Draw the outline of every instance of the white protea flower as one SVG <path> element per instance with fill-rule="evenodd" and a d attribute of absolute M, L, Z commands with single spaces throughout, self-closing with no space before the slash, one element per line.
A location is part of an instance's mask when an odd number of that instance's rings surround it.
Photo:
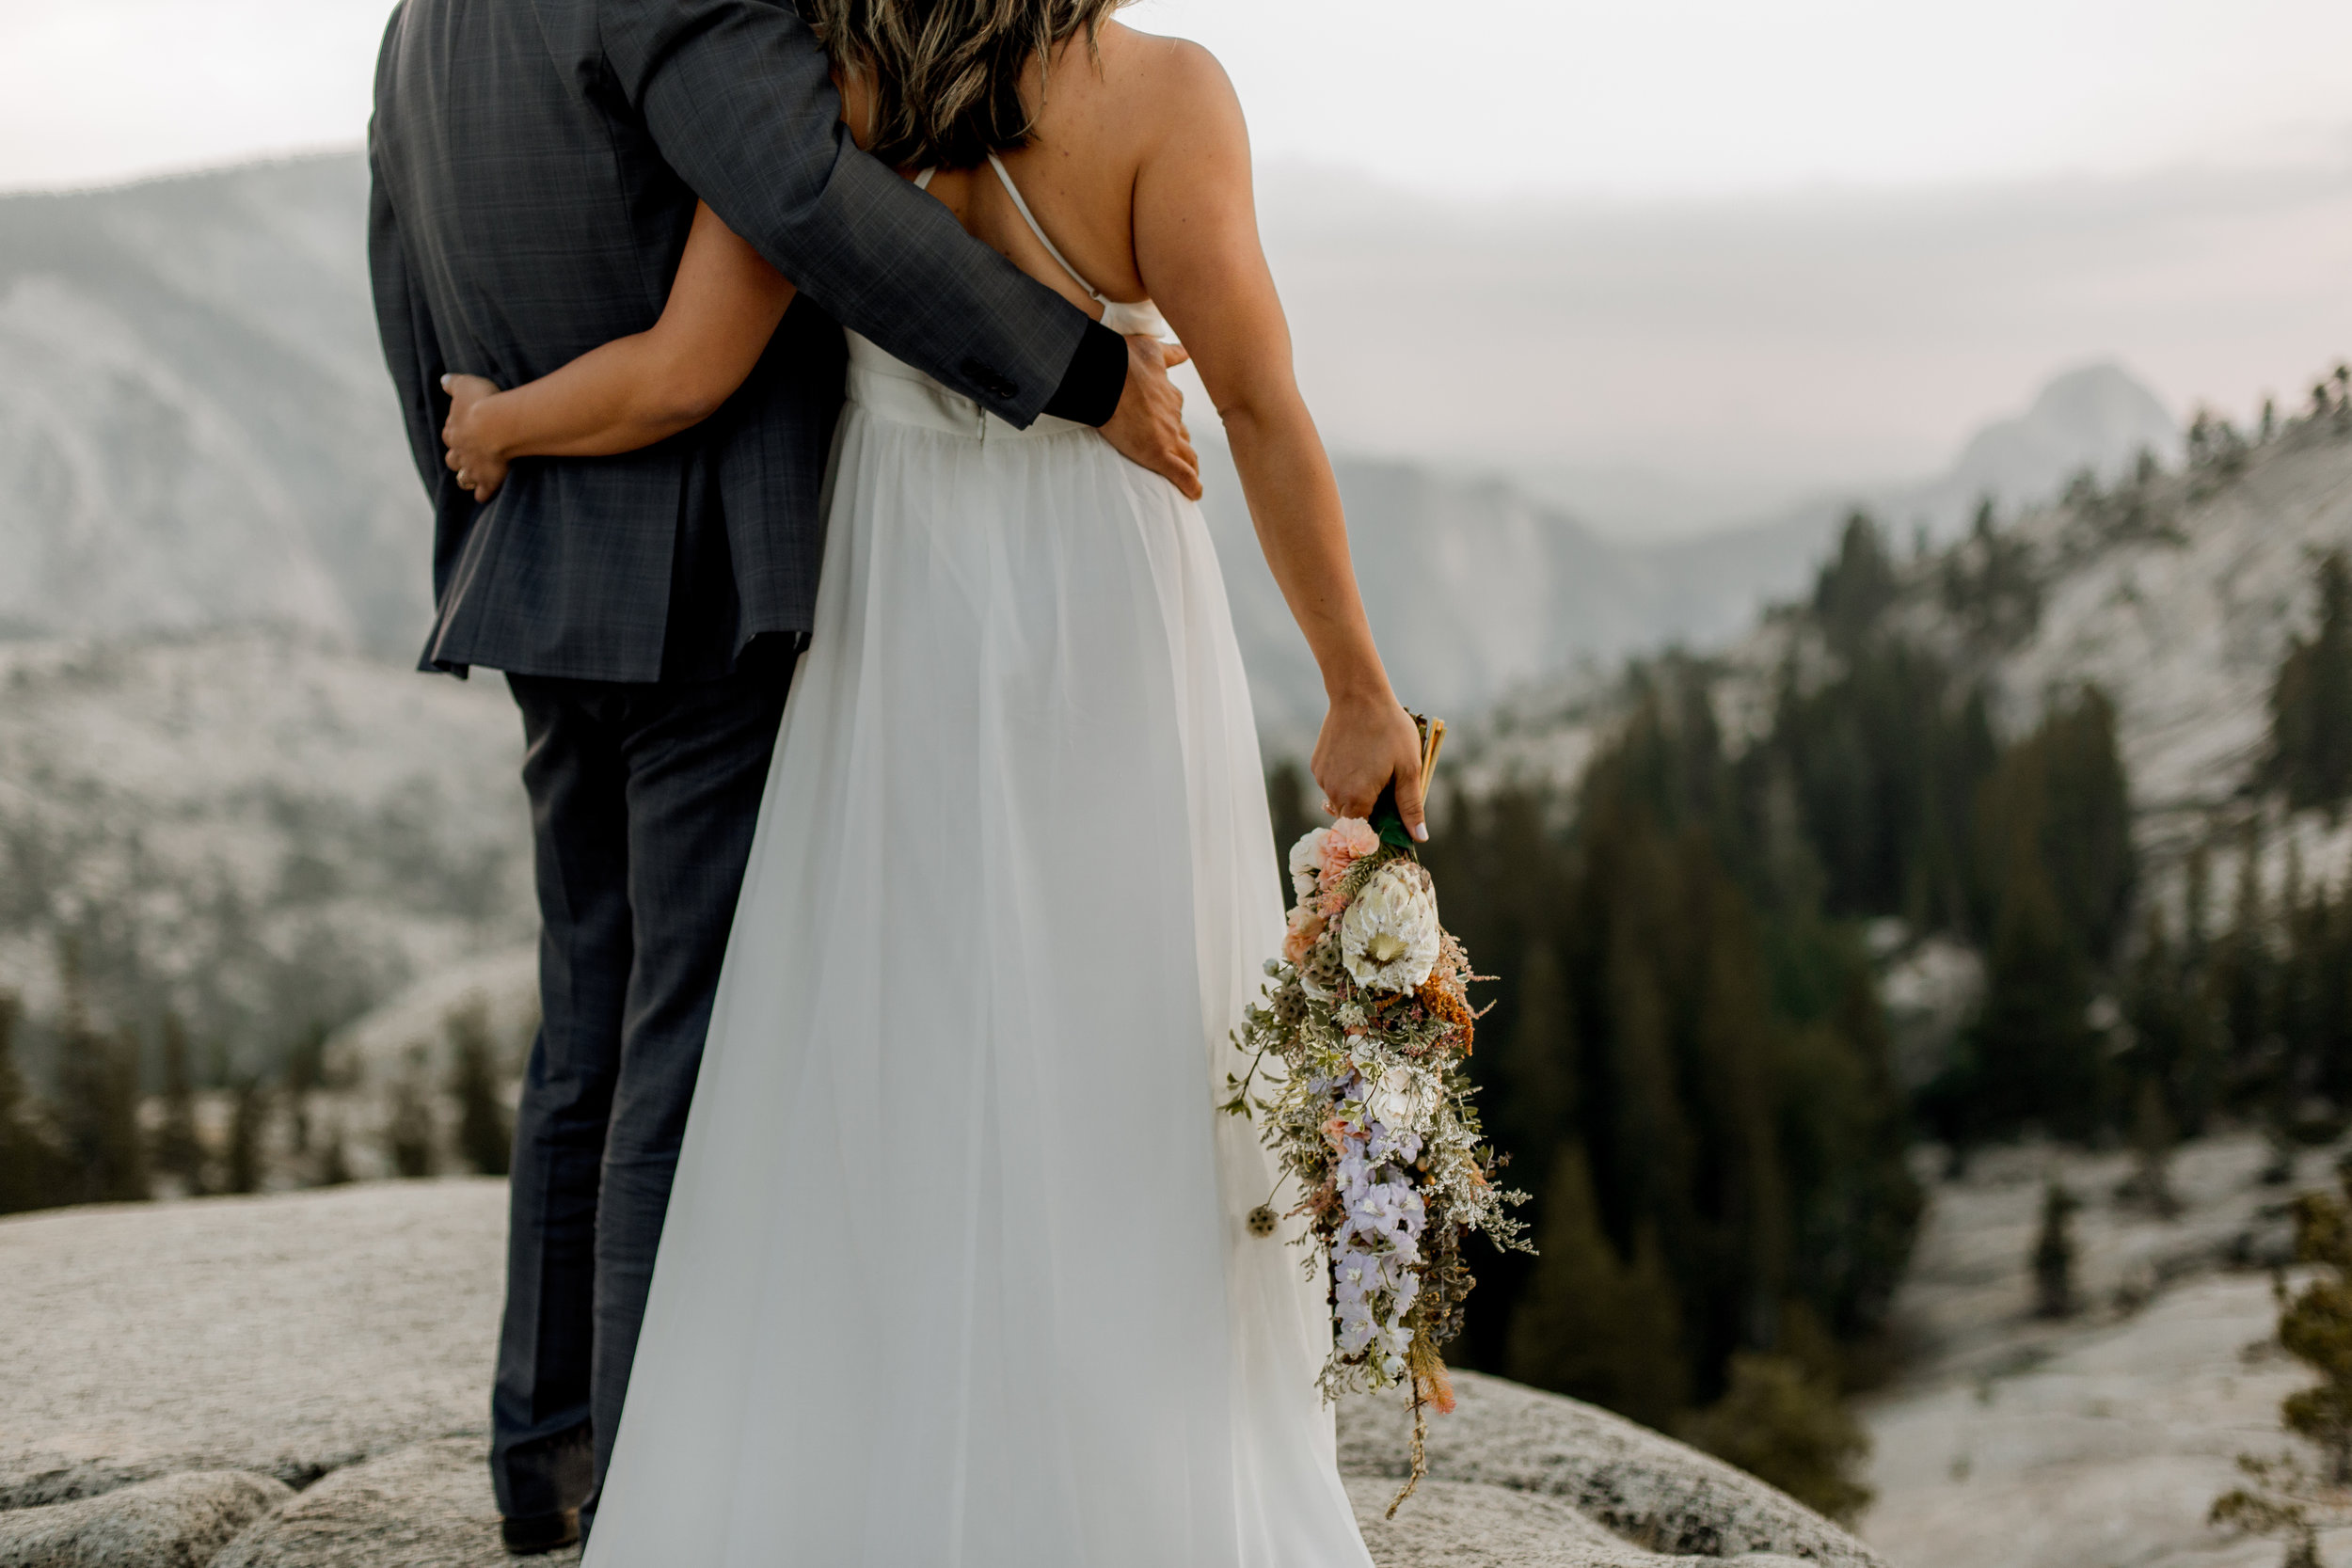
<path fill-rule="evenodd" d="M 1403 992 L 1415 990 L 1427 980 L 1439 956 L 1441 931 L 1434 894 L 1425 873 L 1415 863 L 1400 857 L 1382 866 L 1362 888 L 1343 914 L 1341 931 L 1342 958 L 1349 973 L 1359 984 L 1374 990 Z"/>

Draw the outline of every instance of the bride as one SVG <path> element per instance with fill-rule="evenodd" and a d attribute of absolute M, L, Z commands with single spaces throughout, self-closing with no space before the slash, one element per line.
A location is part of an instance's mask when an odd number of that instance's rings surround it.
<path fill-rule="evenodd" d="M 1277 1180 L 1249 1124 L 1214 1112 L 1236 1022 L 1282 931 L 1253 720 L 1217 565 L 1200 512 L 1171 483 L 1124 461 L 1091 429 L 1048 418 L 1019 431 L 853 336 L 815 630 L 791 689 L 734 927 L 622 1421 L 586 1559 L 591 1565 L 804 1563 L 878 1568 L 1363 1568 L 1369 1561 L 1336 1471 L 1332 1423 L 1314 1388 L 1331 1321 L 1295 1250 L 1246 1226 Z M 1293 378 L 1286 325 L 1256 236 L 1247 134 L 1232 88 L 1209 54 L 1111 23 L 1115 0 L 807 0 L 802 8 L 831 52 L 851 132 L 1024 269 L 1123 332 L 1181 337 L 1219 410 L 1266 558 L 1320 664 L 1331 702 L 1311 766 L 1331 810 L 1363 816 L 1392 779 L 1409 828 L 1422 833 L 1417 732 L 1391 692 L 1359 606 L 1334 477 Z M 450 465 L 485 499 L 516 457 L 630 451 L 695 422 L 744 379 L 793 291 L 705 209 L 659 325 L 511 392 L 453 376 Z"/>

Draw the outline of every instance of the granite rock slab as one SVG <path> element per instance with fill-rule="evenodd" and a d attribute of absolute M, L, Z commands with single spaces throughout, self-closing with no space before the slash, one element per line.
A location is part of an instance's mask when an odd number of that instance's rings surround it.
<path fill-rule="evenodd" d="M 1459 1404 L 1453 1415 L 1430 1416 L 1427 1452 L 1431 1478 L 1557 1498 L 1620 1539 L 1669 1557 L 1736 1558 L 1755 1554 L 1775 1555 L 1841 1568 L 1886 1568 L 1868 1547 L 1834 1523 L 1743 1471 L 1611 1413 L 1567 1399 L 1470 1372 L 1454 1376 Z M 1339 1412 L 1340 1465 L 1348 1476 L 1403 1478 L 1408 1473 L 1410 1416 L 1401 1400 L 1351 1400 Z"/>
<path fill-rule="evenodd" d="M 1350 1477 L 1346 1485 L 1375 1568 L 1669 1568 L 1693 1560 L 1646 1550 L 1609 1531 L 1559 1497 L 1468 1482 L 1424 1480 L 1391 1520 L 1384 1516 L 1398 1485 L 1386 1478 Z M 1804 1568 L 1802 1560 L 1773 1555 L 1744 1555 L 1733 1560 L 1744 1568 Z"/>
<path fill-rule="evenodd" d="M 468 1436 L 422 1444 L 340 1470 L 236 1537 L 214 1560 L 210 1568 L 514 1568 L 499 1539 L 499 1517 L 489 1483 L 485 1442 Z M 526 1560 L 553 1568 L 580 1560 L 576 1547 Z"/>
<path fill-rule="evenodd" d="M 294 1497 L 291 1489 L 275 1478 L 238 1471 L 199 1471 L 179 1474 L 118 1489 L 98 1497 L 0 1513 L 0 1568 L 206 1568 L 233 1537 Z"/>
<path fill-rule="evenodd" d="M 71 1210 L 0 1221 L 0 1520 L 30 1528 L 61 1503 L 98 1518 L 132 1518 L 155 1478 L 232 1470 L 272 1478 L 301 1494 L 246 1527 L 212 1560 L 230 1568 L 506 1568 L 485 1465 L 487 1393 L 501 1300 L 505 1193 L 501 1182 L 454 1180 L 385 1183 L 250 1198 Z M 1645 1429 L 1569 1400 L 1465 1372 L 1456 1414 L 1432 1418 L 1429 1478 L 1393 1523 L 1381 1516 L 1406 1469 L 1409 1414 L 1396 1402 L 1353 1402 L 1338 1417 L 1341 1463 L 1380 1568 L 1653 1568 L 1679 1558 L 1745 1558 L 1756 1568 L 1779 1559 L 1845 1568 L 1883 1568 L 1855 1538 L 1758 1481 Z"/>
<path fill-rule="evenodd" d="M 488 1395 L 501 1298 L 506 1196 L 503 1182 L 469 1180 L 384 1183 L 254 1197 L 68 1209 L 0 1219 L 0 1510 L 65 1501 L 178 1471 L 232 1469 L 271 1475 L 298 1487 L 366 1457 L 445 1435 L 486 1433 Z"/>

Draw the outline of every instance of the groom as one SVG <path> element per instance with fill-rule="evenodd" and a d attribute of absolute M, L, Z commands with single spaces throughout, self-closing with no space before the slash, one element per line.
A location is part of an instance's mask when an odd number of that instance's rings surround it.
<path fill-rule="evenodd" d="M 1098 426 L 1117 449 L 1198 495 L 1197 467 L 1155 343 L 1112 334 L 964 233 L 944 207 L 858 150 L 842 129 L 823 51 L 790 8 L 766 0 L 402 0 L 382 45 L 371 136 L 371 260 L 379 328 L 419 468 L 436 507 L 436 616 L 422 667 L 462 674 L 474 664 L 504 672 L 522 713 L 540 908 L 543 1024 L 530 1058 L 516 1132 L 507 1303 L 493 1402 L 492 1473 L 510 1552 L 545 1551 L 576 1540 L 611 1453 L 717 979 L 794 655 L 809 626 L 823 531 L 818 497 L 844 379 L 843 323 L 1019 427 L 1046 412 Z M 800 296 L 748 383 L 712 420 L 627 457 L 518 463 L 494 501 L 478 507 L 444 466 L 442 374 L 469 371 L 512 386 L 652 324 L 660 311 L 699 197 L 800 288 Z"/>

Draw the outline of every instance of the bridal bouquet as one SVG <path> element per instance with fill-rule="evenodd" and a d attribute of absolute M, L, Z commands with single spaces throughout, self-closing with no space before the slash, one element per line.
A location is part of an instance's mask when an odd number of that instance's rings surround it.
<path fill-rule="evenodd" d="M 1462 1261 L 1462 1242 L 1474 1229 L 1502 1246 L 1529 1250 L 1507 1207 L 1525 1196 L 1498 1188 L 1492 1149 L 1483 1142 L 1467 1068 L 1476 1021 L 1464 989 L 1473 975 L 1464 948 L 1439 923 L 1433 882 L 1387 795 L 1370 820 L 1345 819 L 1308 833 L 1288 853 L 1295 901 L 1280 958 L 1268 961 L 1264 1002 L 1248 1009 L 1235 1040 L 1252 1058 L 1248 1074 L 1230 1077 L 1228 1112 L 1262 1117 L 1264 1140 L 1305 1196 L 1290 1212 L 1305 1218 L 1310 1270 L 1325 1276 L 1337 1333 L 1318 1383 L 1327 1399 L 1410 1384 L 1415 1421 L 1411 1474 L 1391 1514 L 1424 1474 L 1425 1407 L 1454 1408 L 1439 1348 L 1460 1332 L 1464 1302 L 1475 1283 Z M 1284 1218 L 1264 1205 L 1248 1216 L 1254 1233 L 1271 1236 Z M 1424 724 L 1424 780 L 1443 737 L 1443 723 Z"/>

